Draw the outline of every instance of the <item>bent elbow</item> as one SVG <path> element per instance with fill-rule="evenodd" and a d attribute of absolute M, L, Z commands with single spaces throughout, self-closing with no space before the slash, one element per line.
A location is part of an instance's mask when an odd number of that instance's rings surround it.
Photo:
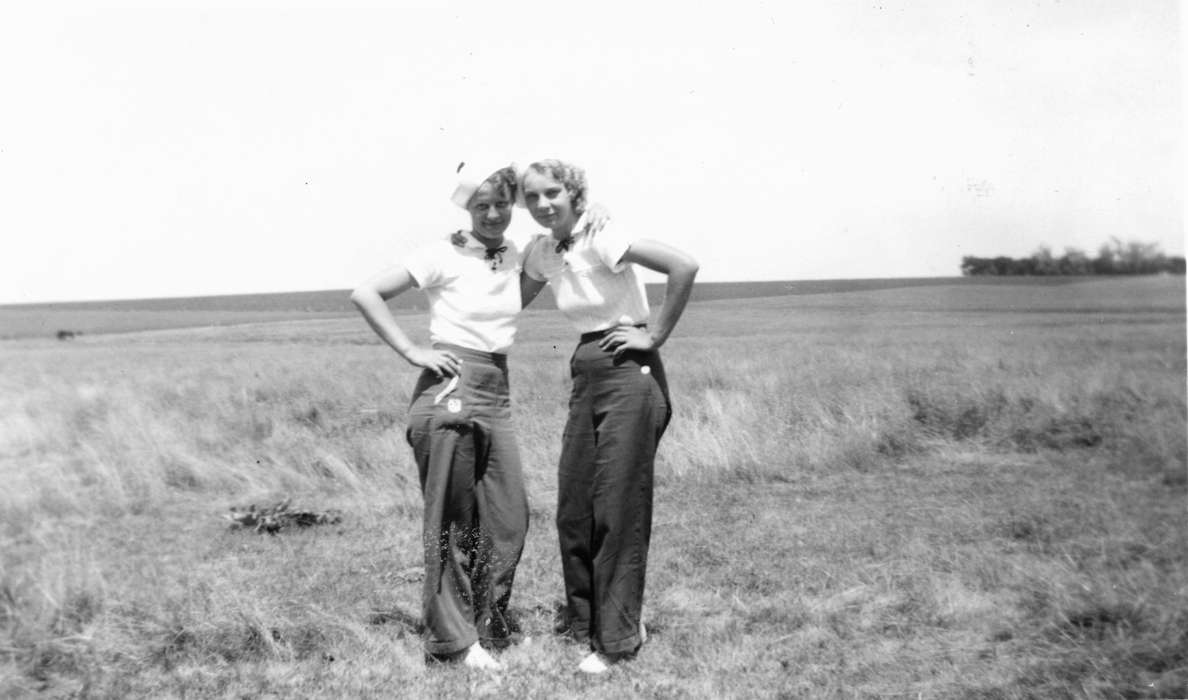
<path fill-rule="evenodd" d="M 368 291 L 365 287 L 358 287 L 352 291 L 349 297 L 350 300 L 353 305 L 358 308 L 362 308 L 365 302 L 364 301 Z"/>

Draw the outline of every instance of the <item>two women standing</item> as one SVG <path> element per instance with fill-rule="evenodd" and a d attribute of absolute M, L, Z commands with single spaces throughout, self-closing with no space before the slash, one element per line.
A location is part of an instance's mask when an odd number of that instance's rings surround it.
<path fill-rule="evenodd" d="M 473 227 L 462 246 L 445 240 L 431 244 L 357 289 L 351 298 L 380 337 L 409 362 L 424 369 L 414 392 L 407 435 L 417 461 L 424 499 L 425 580 L 422 606 L 429 654 L 462 657 L 465 664 L 490 670 L 500 667 L 479 642 L 505 643 L 513 634 L 505 614 L 527 527 L 527 507 L 519 457 L 510 423 L 505 352 L 513 342 L 515 314 L 547 284 L 552 284 L 558 306 L 581 335 L 570 366 L 574 383 L 562 449 L 557 520 L 565 582 L 567 631 L 593 648 L 578 669 L 597 674 L 638 649 L 645 636 L 641 613 L 651 522 L 653 467 L 656 447 L 671 414 L 663 368 L 657 350 L 671 333 L 687 302 L 698 266 L 690 257 L 668 246 L 632 236 L 611 225 L 595 234 L 587 232 L 586 181 L 581 169 L 558 161 L 539 161 L 515 177 L 505 168 L 479 182 L 461 184 L 453 199 L 470 213 Z M 398 326 L 383 302 L 415 285 L 429 295 L 431 348 L 415 347 Z M 648 301 L 633 263 L 669 275 L 666 299 L 653 329 L 647 329 Z M 536 222 L 552 232 L 527 243 L 504 237 L 517 194 Z"/>

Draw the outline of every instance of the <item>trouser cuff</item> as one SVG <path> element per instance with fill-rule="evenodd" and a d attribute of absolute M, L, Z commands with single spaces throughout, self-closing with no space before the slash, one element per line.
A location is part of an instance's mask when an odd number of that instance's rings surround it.
<path fill-rule="evenodd" d="M 426 641 L 425 646 L 426 652 L 437 657 L 449 657 L 465 650 L 478 641 L 477 635 L 457 640 L 445 641 Z"/>
<path fill-rule="evenodd" d="M 637 651 L 642 644 L 642 640 L 638 632 L 625 638 L 609 643 L 604 643 L 599 651 L 607 654 L 624 655 L 628 655 Z"/>

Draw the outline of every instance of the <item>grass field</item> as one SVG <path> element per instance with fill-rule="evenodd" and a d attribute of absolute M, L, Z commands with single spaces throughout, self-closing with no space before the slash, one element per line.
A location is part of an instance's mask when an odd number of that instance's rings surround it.
<path fill-rule="evenodd" d="M 105 334 L 202 326 L 223 326 L 286 320 L 314 320 L 339 317 L 355 317 L 358 313 L 349 301 L 349 289 L 263 294 L 0 305 L 0 339 L 55 337 L 58 331 Z M 1037 277 L 1015 278 L 979 276 L 975 277 L 779 281 L 698 283 L 692 294 L 692 301 L 708 301 L 794 295 L 811 295 L 839 292 L 871 291 L 932 286 L 957 287 L 1015 286 L 1060 286 L 1074 284 L 1086 278 L 1062 277 Z M 405 294 L 389 302 L 394 310 L 408 312 L 427 310 L 427 299 L 421 294 Z M 657 305 L 662 300 L 663 284 L 647 284 L 649 299 Z M 534 309 L 555 309 L 550 293 L 545 293 L 534 302 Z"/>
<path fill-rule="evenodd" d="M 574 673 L 583 651 L 550 635 L 561 584 L 554 525 L 554 469 L 565 412 L 572 334 L 555 311 L 526 313 L 511 363 L 513 394 L 532 507 L 528 544 L 512 603 L 533 641 L 501 654 L 508 669 L 494 676 L 423 663 L 418 634 L 420 497 L 402 429 L 415 372 L 375 340 L 360 318 L 298 316 L 236 325 L 85 336 L 67 343 L 35 337 L 0 342 L 0 665 L 1 697 L 898 697 L 913 698 L 1186 697 L 1188 692 L 1188 419 L 1184 278 L 1132 278 L 1059 284 L 920 284 L 695 302 L 665 350 L 675 414 L 659 455 L 656 516 L 645 613 L 651 638 L 637 659 L 593 680 Z M 298 507 L 343 509 L 344 522 L 269 536 L 229 530 L 220 516 L 233 506 L 285 497 Z M 404 317 L 422 335 L 424 319 Z"/>

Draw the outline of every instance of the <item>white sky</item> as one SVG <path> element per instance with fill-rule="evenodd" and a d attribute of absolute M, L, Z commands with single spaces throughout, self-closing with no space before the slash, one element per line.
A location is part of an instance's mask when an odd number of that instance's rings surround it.
<path fill-rule="evenodd" d="M 962 255 L 1027 255 L 1043 244 L 1094 251 L 1112 236 L 1160 243 L 1167 253 L 1184 254 L 1184 141 L 1181 21 L 1175 1 L 1046 0 L 803 2 L 650 3 L 429 3 L 348 10 L 178 3 L 166 9 L 78 5 L 0 10 L 0 303 L 304 290 L 352 287 L 417 243 L 466 224 L 464 213 L 448 204 L 455 164 L 481 149 L 521 161 L 557 156 L 587 167 L 594 199 L 605 203 L 620 224 L 693 253 L 707 281 L 955 275 Z"/>

